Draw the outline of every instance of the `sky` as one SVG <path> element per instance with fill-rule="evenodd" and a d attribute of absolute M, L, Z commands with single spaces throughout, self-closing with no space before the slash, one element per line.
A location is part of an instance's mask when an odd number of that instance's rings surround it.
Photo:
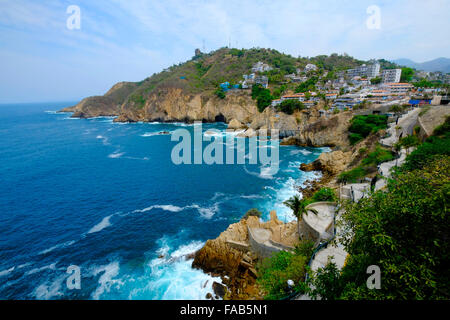
<path fill-rule="evenodd" d="M 321 54 L 346 53 L 359 59 L 383 58 L 387 59 L 408 58 L 420 63 L 440 57 L 450 57 L 450 18 L 450 0 L 399 0 L 393 1 L 357 0 L 285 0 L 281 1 L 267 0 L 210 0 L 206 1 L 196 0 L 94 0 L 39 0 L 0 0 L 0 103 L 29 102 L 74 101 L 93 95 L 102 95 L 118 81 L 139 81 L 171 65 L 189 60 L 197 47 L 208 52 L 229 45 L 240 48 L 265 47 L 296 56 L 315 56 Z M 80 9 L 80 28 L 68 28 L 67 20 L 73 23 L 73 12 L 66 9 L 74 4 Z"/>

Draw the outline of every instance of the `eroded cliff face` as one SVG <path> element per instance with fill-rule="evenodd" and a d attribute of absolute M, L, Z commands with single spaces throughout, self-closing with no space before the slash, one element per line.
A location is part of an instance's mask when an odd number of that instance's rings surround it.
<path fill-rule="evenodd" d="M 249 97 L 248 93 L 240 92 L 227 94 L 226 99 L 221 99 L 213 95 L 209 92 L 193 95 L 185 94 L 181 88 L 167 88 L 162 89 L 151 95 L 146 99 L 145 104 L 140 105 L 133 101 L 129 100 L 121 106 L 121 115 L 115 121 L 150 121 L 173 122 L 178 121 L 191 122 L 195 121 L 212 122 L 221 121 L 228 122 L 235 119 L 242 123 L 249 123 L 254 115 L 257 111 L 255 102 Z"/>
<path fill-rule="evenodd" d="M 95 96 L 86 98 L 74 106 L 62 109 L 60 112 L 73 112 L 72 117 L 77 118 L 89 118 L 101 116 L 119 116 L 121 112 L 121 106 L 130 94 L 137 87 L 137 83 L 127 82 L 119 82 L 112 87 L 104 96 Z"/>
<path fill-rule="evenodd" d="M 348 138 L 348 128 L 350 125 L 350 121 L 353 116 L 352 112 L 344 112 L 326 117 L 324 116 L 320 117 L 317 115 L 318 111 L 316 110 L 311 110 L 308 114 L 304 113 L 298 120 L 300 122 L 298 134 L 284 140 L 280 144 L 319 147 L 325 146 L 346 148 L 350 146 Z"/>

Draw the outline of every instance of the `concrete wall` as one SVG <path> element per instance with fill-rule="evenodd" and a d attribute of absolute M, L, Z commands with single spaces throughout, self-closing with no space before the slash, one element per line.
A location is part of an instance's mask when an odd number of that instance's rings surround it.
<path fill-rule="evenodd" d="M 302 219 L 298 225 L 298 232 L 302 240 L 309 240 L 314 241 L 315 245 L 318 245 L 322 239 L 322 234 L 312 226 L 308 224 L 308 221 L 302 217 Z M 313 208 L 318 205 L 332 205 L 336 206 L 336 203 L 332 202 L 317 202 L 311 204 L 306 207 L 308 209 Z M 334 219 L 326 228 L 326 232 L 330 234 L 330 238 L 334 233 Z M 313 214 L 312 212 L 308 214 Z"/>
<path fill-rule="evenodd" d="M 263 258 L 271 257 L 273 253 L 283 250 L 290 250 L 294 249 L 294 248 L 278 243 L 270 239 L 264 243 L 257 240 L 252 231 L 252 228 L 248 227 L 249 244 L 253 252 L 257 254 L 258 257 Z"/>

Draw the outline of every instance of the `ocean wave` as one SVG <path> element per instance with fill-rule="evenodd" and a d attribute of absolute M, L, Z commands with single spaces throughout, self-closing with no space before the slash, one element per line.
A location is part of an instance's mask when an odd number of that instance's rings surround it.
<path fill-rule="evenodd" d="M 64 274 L 58 277 L 52 282 L 50 284 L 47 282 L 38 286 L 34 291 L 33 294 L 38 300 L 48 300 L 55 297 L 62 297 L 63 295 L 62 288 L 62 284 L 66 278 L 68 276 Z"/>
<path fill-rule="evenodd" d="M 139 212 L 142 213 L 150 211 L 154 209 L 160 209 L 165 211 L 174 212 L 178 212 L 183 211 L 189 209 L 197 209 L 201 216 L 205 218 L 209 219 L 217 213 L 219 209 L 218 207 L 219 203 L 215 203 L 213 206 L 209 207 L 202 207 L 197 204 L 188 205 L 183 207 L 181 207 L 173 205 L 153 205 L 143 209 L 139 209 L 132 211 L 135 213 Z"/>
<path fill-rule="evenodd" d="M 97 276 L 98 274 L 102 273 L 98 281 L 98 286 L 95 290 L 90 296 L 95 300 L 100 299 L 100 296 L 106 292 L 109 292 L 113 286 L 117 289 L 122 285 L 123 285 L 123 281 L 119 279 L 113 279 L 118 276 L 120 268 L 118 261 L 114 261 L 109 264 L 98 267 L 93 271 L 93 276 Z"/>
<path fill-rule="evenodd" d="M 307 150 L 301 149 L 297 149 L 299 150 L 293 150 L 289 153 L 292 155 L 302 154 L 306 156 L 312 154 L 312 152 Z"/>
<path fill-rule="evenodd" d="M 148 137 L 157 136 L 168 135 L 172 133 L 172 131 L 168 131 L 168 133 L 162 133 L 165 131 L 158 131 L 154 132 L 147 132 L 139 136 L 144 137 Z"/>
<path fill-rule="evenodd" d="M 214 282 L 223 283 L 219 277 L 213 277 L 200 270 L 192 268 L 192 259 L 190 255 L 200 249 L 205 244 L 200 241 L 193 240 L 186 244 L 178 245 L 172 243 L 182 241 L 181 239 L 171 239 L 164 237 L 159 240 L 160 246 L 156 253 L 164 253 L 164 256 L 152 259 L 146 264 L 147 268 L 145 275 L 137 278 L 127 283 L 131 288 L 128 299 L 147 299 L 178 300 L 182 299 L 199 300 L 205 300 L 208 293 L 213 294 L 212 284 Z"/>
<path fill-rule="evenodd" d="M 0 271 L 0 277 L 6 276 L 15 270 L 15 266 L 14 266 L 10 268 L 2 271 Z"/>
<path fill-rule="evenodd" d="M 109 215 L 109 216 L 103 218 L 102 221 L 90 229 L 87 233 L 88 234 L 95 233 L 100 231 L 112 225 L 110 221 L 110 220 L 113 215 Z"/>
<path fill-rule="evenodd" d="M 30 275 L 41 272 L 47 270 L 57 270 L 56 267 L 56 262 L 39 268 L 35 268 L 30 270 L 25 273 L 25 275 Z"/>
<path fill-rule="evenodd" d="M 58 249 L 67 247 L 75 243 L 75 241 L 73 240 L 65 242 L 64 243 L 58 244 L 50 248 L 44 250 L 38 253 L 40 255 L 46 254 L 55 250 Z"/>
<path fill-rule="evenodd" d="M 121 157 L 126 153 L 122 152 L 116 151 L 108 155 L 108 158 L 116 159 Z"/>
<path fill-rule="evenodd" d="M 96 138 L 97 139 L 102 140 L 103 145 L 109 145 L 109 142 L 107 137 L 101 135 L 97 135 Z"/>

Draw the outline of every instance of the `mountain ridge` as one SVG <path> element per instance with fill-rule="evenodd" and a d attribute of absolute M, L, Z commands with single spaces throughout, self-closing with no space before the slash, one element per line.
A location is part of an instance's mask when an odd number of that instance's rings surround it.
<path fill-rule="evenodd" d="M 423 71 L 431 72 L 435 72 L 439 71 L 445 73 L 450 73 L 450 58 L 441 57 L 429 61 L 421 62 L 423 63 L 416 62 L 410 59 L 405 58 L 401 58 L 391 61 L 399 65 L 408 67 Z"/>

